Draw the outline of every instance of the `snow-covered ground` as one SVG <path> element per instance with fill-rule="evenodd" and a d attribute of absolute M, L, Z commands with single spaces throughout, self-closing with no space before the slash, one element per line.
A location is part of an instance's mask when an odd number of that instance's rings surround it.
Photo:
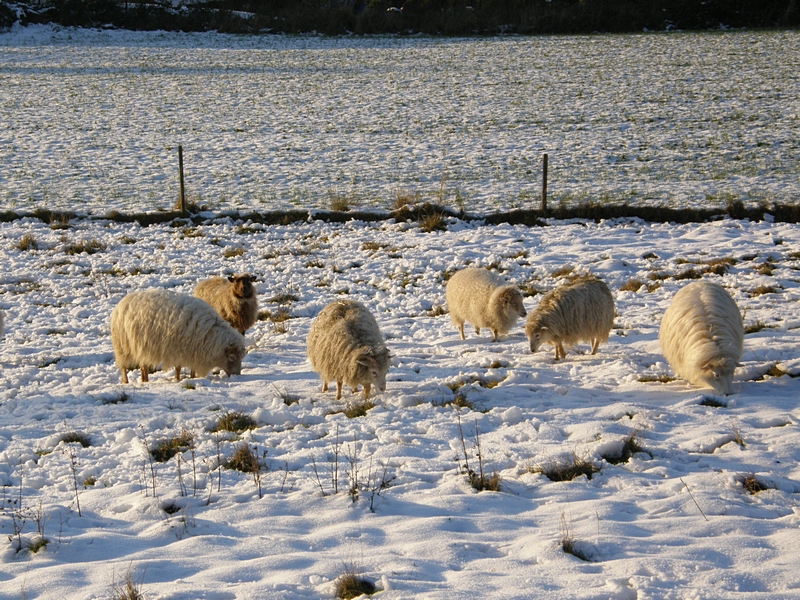
<path fill-rule="evenodd" d="M 415 195 L 477 214 L 530 206 L 540 194 L 542 154 L 548 152 L 550 192 L 554 202 L 609 201 L 679 206 L 720 205 L 739 198 L 746 203 L 796 202 L 800 188 L 800 80 L 800 32 L 734 32 L 459 39 L 412 37 L 306 37 L 88 31 L 31 26 L 0 34 L 0 202 L 9 209 L 56 208 L 104 214 L 113 209 L 142 211 L 173 206 L 178 194 L 177 145 L 183 145 L 189 196 L 216 209 L 326 208 L 334 198 L 365 207 L 386 208 L 399 193 Z"/>
<path fill-rule="evenodd" d="M 638 222 L 556 223 L 540 228 L 472 225 L 452 219 L 446 232 L 422 233 L 414 223 L 324 223 L 263 227 L 223 220 L 200 225 L 150 226 L 79 220 L 59 230 L 32 219 L 0 224 L 0 252 L 7 267 L 0 281 L 0 307 L 6 312 L 6 331 L 0 346 L 0 479 L 2 486 L 0 598 L 109 598 L 130 571 L 148 600 L 332 598 L 335 580 L 347 565 L 378 586 L 381 598 L 694 599 L 797 597 L 800 586 L 800 408 L 797 301 L 800 296 L 800 233 L 796 225 L 725 221 L 681 226 Z M 287 308 L 288 321 L 259 321 L 247 334 L 249 350 L 240 377 L 213 376 L 176 383 L 171 372 L 154 372 L 149 383 L 121 386 L 110 348 L 108 318 L 114 305 L 132 289 L 165 288 L 189 293 L 201 278 L 235 270 L 257 274 L 260 303 L 274 315 Z M 556 364 L 549 349 L 530 354 L 520 323 L 497 344 L 487 333 L 461 340 L 442 307 L 445 274 L 468 265 L 488 266 L 529 290 L 546 291 L 564 281 L 566 271 L 591 271 L 610 284 L 618 313 L 610 340 L 592 357 L 581 344 Z M 739 304 L 747 326 L 766 326 L 747 335 L 733 395 L 720 399 L 680 381 L 647 381 L 671 374 L 657 344 L 658 320 L 684 281 L 673 276 L 713 267 L 716 259 L 730 259 L 727 274 L 703 276 L 724 285 Z M 357 298 L 374 312 L 394 356 L 386 388 L 365 416 L 347 418 L 332 393 L 324 394 L 305 357 L 305 336 L 320 307 L 337 298 Z M 215 467 L 245 441 L 264 462 L 260 494 L 252 476 Z M 473 490 L 462 471 L 465 451 L 472 469 L 477 467 L 476 427 L 484 471 L 500 475 L 500 492 Z M 555 483 L 536 470 L 568 462 L 574 456 L 600 469 L 591 476 Z M 195 447 L 165 462 L 151 462 L 146 451 L 183 432 L 192 434 Z M 258 427 L 240 434 L 211 433 L 221 414 L 238 410 L 254 418 Z M 643 450 L 617 465 L 610 462 L 634 431 Z M 564 552 L 560 543 L 566 529 L 587 561 Z M 36 553 L 15 547 L 37 541 L 39 524 L 50 544 Z M 768 489 L 752 495 L 742 485 L 750 477 Z M 91 445 L 61 442 L 67 433 L 83 434 Z M 632 278 L 645 283 L 637 292 L 619 290 Z M 351 472 L 357 471 L 358 498 L 350 496 Z M 458 393 L 473 408 L 448 406 Z M 99 251 L 70 255 L 78 243 Z M 39 249 L 19 250 L 26 235 Z M 524 302 L 532 310 L 541 296 L 531 295 Z M 18 539 L 13 528 L 26 518 Z"/>

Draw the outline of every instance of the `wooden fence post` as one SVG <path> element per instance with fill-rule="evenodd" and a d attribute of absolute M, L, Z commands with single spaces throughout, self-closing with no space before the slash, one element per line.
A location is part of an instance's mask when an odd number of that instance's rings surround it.
<path fill-rule="evenodd" d="M 543 156 L 543 163 L 542 186 L 541 209 L 542 217 L 547 217 L 547 187 L 548 165 L 548 155 L 546 152 Z"/>
<path fill-rule="evenodd" d="M 186 213 L 185 192 L 184 179 L 183 158 L 182 145 L 179 144 L 178 149 L 179 170 L 180 186 L 180 205 L 181 215 L 185 217 Z"/>

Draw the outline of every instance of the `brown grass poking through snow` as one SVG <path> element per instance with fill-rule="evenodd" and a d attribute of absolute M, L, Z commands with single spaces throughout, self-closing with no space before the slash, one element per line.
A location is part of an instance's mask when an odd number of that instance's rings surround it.
<path fill-rule="evenodd" d="M 335 590 L 335 594 L 336 598 L 344 600 L 350 600 L 358 597 L 362 595 L 372 595 L 377 591 L 374 585 L 367 580 L 359 576 L 354 564 L 346 565 L 343 572 L 336 581 Z"/>
<path fill-rule="evenodd" d="M 561 461 L 552 460 L 548 464 L 531 466 L 527 468 L 528 472 L 535 473 L 540 473 L 544 475 L 551 481 L 556 482 L 571 481 L 576 478 L 584 475 L 590 480 L 593 474 L 601 470 L 590 461 L 584 457 L 579 456 L 575 451 L 570 456 Z"/>

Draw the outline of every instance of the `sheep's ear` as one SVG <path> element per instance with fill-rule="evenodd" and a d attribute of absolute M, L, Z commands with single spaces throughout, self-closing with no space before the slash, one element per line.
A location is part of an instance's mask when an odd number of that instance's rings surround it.
<path fill-rule="evenodd" d="M 369 367 L 373 367 L 377 364 L 374 358 L 368 355 L 363 355 L 358 358 L 357 363 L 363 366 Z"/>
<path fill-rule="evenodd" d="M 257 281 L 257 277 L 255 275 L 251 275 L 250 274 L 249 279 L 251 283 L 255 283 Z"/>

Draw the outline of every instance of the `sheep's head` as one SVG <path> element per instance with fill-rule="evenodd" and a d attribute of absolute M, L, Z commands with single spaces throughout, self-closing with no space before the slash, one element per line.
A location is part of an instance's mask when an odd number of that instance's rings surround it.
<path fill-rule="evenodd" d="M 372 354 L 362 354 L 358 357 L 357 362 L 372 387 L 377 387 L 382 393 L 386 388 L 386 376 L 388 369 L 390 356 L 388 350 L 385 350 L 381 353 L 376 355 Z"/>
<path fill-rule="evenodd" d="M 733 360 L 727 359 L 708 360 L 701 368 L 703 381 L 718 394 L 723 395 L 730 395 L 732 392 L 732 379 L 736 364 Z"/>
<path fill-rule="evenodd" d="M 508 286 L 501 289 L 499 299 L 504 313 L 509 316 L 515 315 L 521 317 L 525 317 L 527 314 L 523 304 L 523 298 L 521 292 L 514 286 Z"/>
<path fill-rule="evenodd" d="M 240 274 L 238 275 L 233 275 L 228 277 L 228 280 L 233 286 L 234 295 L 243 298 L 250 298 L 256 293 L 253 284 L 256 280 L 255 276 L 248 274 Z"/>
<path fill-rule="evenodd" d="M 241 370 L 244 353 L 243 347 L 235 344 L 229 344 L 225 350 L 224 357 L 225 365 L 222 367 L 228 376 L 241 374 Z"/>
<path fill-rule="evenodd" d="M 526 327 L 526 335 L 528 338 L 531 352 L 534 353 L 538 350 L 541 345 L 545 343 L 553 343 L 553 336 L 551 331 L 547 327 L 541 326 L 537 326 L 533 327 Z"/>

